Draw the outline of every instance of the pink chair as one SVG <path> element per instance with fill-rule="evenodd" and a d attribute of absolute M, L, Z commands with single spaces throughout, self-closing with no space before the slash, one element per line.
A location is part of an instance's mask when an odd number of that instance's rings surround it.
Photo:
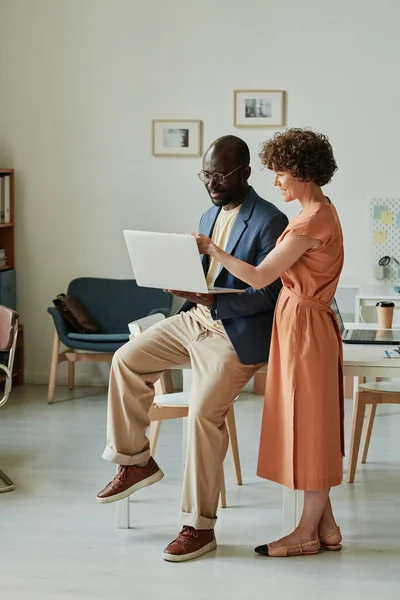
<path fill-rule="evenodd" d="M 4 306 L 0 305 L 0 352 L 4 353 L 8 353 L 8 359 L 7 364 L 0 363 L 0 370 L 3 371 L 2 379 L 4 382 L 4 391 L 2 399 L 0 401 L 0 407 L 4 406 L 8 399 L 12 386 L 12 374 L 18 330 L 18 313 Z M 15 486 L 5 473 L 0 470 L 0 481 L 3 481 L 5 485 L 0 485 L 0 492 L 8 492 L 13 490 Z"/>

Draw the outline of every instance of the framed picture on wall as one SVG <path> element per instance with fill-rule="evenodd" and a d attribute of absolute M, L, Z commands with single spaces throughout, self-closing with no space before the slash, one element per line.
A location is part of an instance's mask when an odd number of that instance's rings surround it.
<path fill-rule="evenodd" d="M 200 156 L 202 152 L 202 122 L 199 120 L 152 120 L 152 152 L 154 156 Z"/>
<path fill-rule="evenodd" d="M 284 125 L 284 90 L 234 90 L 234 125 L 237 127 L 280 127 Z"/>

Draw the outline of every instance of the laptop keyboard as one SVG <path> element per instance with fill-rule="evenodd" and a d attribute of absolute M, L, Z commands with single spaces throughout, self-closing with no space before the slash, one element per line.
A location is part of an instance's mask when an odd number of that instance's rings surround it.
<path fill-rule="evenodd" d="M 354 341 L 374 341 L 376 337 L 376 331 L 372 330 L 354 330 L 351 335 L 351 340 Z"/>

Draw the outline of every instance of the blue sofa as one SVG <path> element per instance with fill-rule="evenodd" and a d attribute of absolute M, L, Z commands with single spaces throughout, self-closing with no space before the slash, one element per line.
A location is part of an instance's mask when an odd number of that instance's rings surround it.
<path fill-rule="evenodd" d="M 68 382 L 71 390 L 74 386 L 74 363 L 81 361 L 111 361 L 113 353 L 129 340 L 129 334 L 128 323 L 142 317 L 156 313 L 163 313 L 166 317 L 170 315 L 172 303 L 172 295 L 157 289 L 139 287 L 134 280 L 123 280 L 83 277 L 72 280 L 68 287 L 67 294 L 75 296 L 82 302 L 88 313 L 98 324 L 100 328 L 99 334 L 85 334 L 77 333 L 55 308 L 50 306 L 47 310 L 53 319 L 55 331 L 49 382 L 49 391 L 48 396 L 49 402 L 53 402 L 56 383 L 57 366 L 61 362 L 68 360 Z M 59 353 L 60 342 L 70 350 Z"/>

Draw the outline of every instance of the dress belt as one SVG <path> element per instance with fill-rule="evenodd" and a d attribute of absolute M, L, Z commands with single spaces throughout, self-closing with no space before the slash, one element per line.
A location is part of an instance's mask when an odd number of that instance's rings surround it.
<path fill-rule="evenodd" d="M 339 343 L 341 364 L 343 363 L 342 356 L 342 339 L 341 334 L 336 316 L 333 310 L 330 305 L 325 302 L 309 296 L 301 294 L 283 285 L 281 292 L 283 298 L 288 297 L 292 297 L 296 299 L 298 303 L 309 308 L 329 313 L 331 316 L 332 320 Z"/>
<path fill-rule="evenodd" d="M 282 296 L 287 297 L 291 296 L 297 299 L 300 304 L 309 308 L 330 313 L 334 316 L 334 312 L 329 304 L 315 298 L 304 295 L 290 288 L 283 286 L 282 291 Z"/>

